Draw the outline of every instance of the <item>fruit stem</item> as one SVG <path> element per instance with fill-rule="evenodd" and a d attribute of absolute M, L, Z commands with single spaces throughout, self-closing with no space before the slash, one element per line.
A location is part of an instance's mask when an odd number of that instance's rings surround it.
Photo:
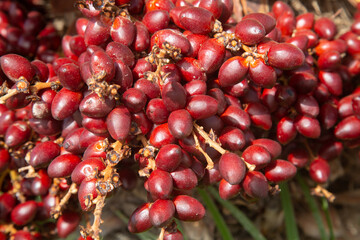
<path fill-rule="evenodd" d="M 69 200 L 73 193 L 74 195 L 78 191 L 76 183 L 72 183 L 68 191 L 61 200 L 60 203 L 55 206 L 54 209 L 51 210 L 51 215 L 52 215 L 54 219 L 56 219 L 61 215 L 61 211 L 64 206 Z"/>
<path fill-rule="evenodd" d="M 311 190 L 311 194 L 316 196 L 325 197 L 329 202 L 333 202 L 335 199 L 335 195 L 330 192 L 321 186 L 319 185 L 316 186 L 316 187 Z"/>
<path fill-rule="evenodd" d="M 310 157 L 310 161 L 314 160 L 315 158 L 315 157 L 311 148 L 310 147 L 308 142 L 306 138 L 305 139 L 304 137 L 303 142 L 305 146 L 305 147 L 309 153 Z"/>
<path fill-rule="evenodd" d="M 158 240 L 163 240 L 164 239 L 165 229 L 166 228 L 161 228 L 161 231 L 159 235 Z"/>
<path fill-rule="evenodd" d="M 241 45 L 241 46 L 246 53 L 250 53 L 247 55 L 250 55 L 254 57 L 264 59 L 264 60 L 266 63 L 265 59 L 266 60 L 265 56 L 267 55 L 263 54 L 260 54 L 256 52 L 256 48 L 254 47 L 250 47 L 244 44 Z"/>
<path fill-rule="evenodd" d="M 200 135 L 204 138 L 206 143 L 210 145 L 209 146 L 213 148 L 217 151 L 222 155 L 229 151 L 222 148 L 219 143 L 218 143 L 211 139 L 207 133 L 202 129 L 204 128 L 200 126 L 194 122 L 193 124 L 196 131 Z M 212 169 L 213 167 L 213 165 L 212 161 L 211 160 L 212 166 L 210 165 L 209 164 L 209 159 L 212 160 L 211 159 L 203 150 L 200 146 L 199 144 L 197 148 L 197 149 L 203 153 L 208 163 L 207 169 Z M 247 167 L 249 171 L 253 171 L 256 167 L 256 165 L 248 163 L 242 158 L 241 159 L 243 160 Z M 197 138 L 196 135 L 194 135 L 195 143 Z"/>
<path fill-rule="evenodd" d="M 207 167 L 205 168 L 209 170 L 213 169 L 214 165 L 213 161 L 212 160 L 208 154 L 202 149 L 199 143 L 198 137 L 196 135 L 194 131 L 192 133 L 195 141 L 195 145 L 196 149 L 200 151 L 204 156 L 207 162 Z"/>
<path fill-rule="evenodd" d="M 196 131 L 204 138 L 207 144 L 211 147 L 218 151 L 221 154 L 225 154 L 227 151 L 220 146 L 219 143 L 218 143 L 211 139 L 208 135 L 203 129 L 204 128 L 200 126 L 194 122 L 194 126 Z"/>
<path fill-rule="evenodd" d="M 55 81 L 57 82 L 39 82 L 35 83 L 32 87 L 31 85 L 28 90 L 29 90 L 32 95 L 37 94 L 38 91 L 42 89 L 49 88 L 57 88 L 60 83 L 61 82 Z M 14 88 L 15 89 L 9 89 L 5 95 L 1 97 L 0 98 L 0 104 L 5 104 L 5 101 L 11 97 L 21 92 L 19 90 Z M 23 89 L 22 92 L 27 92 L 26 89 Z"/>
<path fill-rule="evenodd" d="M 15 170 L 10 170 L 10 175 L 11 181 L 13 188 L 11 191 L 11 194 L 15 194 L 15 195 L 20 202 L 23 203 L 27 200 L 26 199 L 23 195 L 20 190 L 21 188 L 20 182 L 21 176 L 17 174 L 17 171 Z"/>
<path fill-rule="evenodd" d="M 10 89 L 4 96 L 0 97 L 0 104 L 5 104 L 5 101 L 11 97 L 17 94 L 19 92 L 15 89 Z"/>
<path fill-rule="evenodd" d="M 240 0 L 243 10 L 244 16 L 248 14 L 248 10 L 247 1 L 245 0 Z"/>
<path fill-rule="evenodd" d="M 29 166 L 22 167 L 18 169 L 18 171 L 19 173 L 24 171 L 28 171 L 26 175 L 23 177 L 28 178 L 30 178 L 39 177 L 38 173 L 35 170 L 31 165 L 27 165 Z"/>
<path fill-rule="evenodd" d="M 103 221 L 101 219 L 102 210 L 105 204 L 105 201 L 106 195 L 102 196 L 98 196 L 97 199 L 96 206 L 94 212 L 94 221 L 91 227 L 92 237 L 95 240 L 99 240 L 100 238 L 99 233 L 100 235 L 101 231 L 100 226 Z"/>
<path fill-rule="evenodd" d="M 146 147 L 148 145 L 146 137 L 143 135 L 139 135 L 138 138 L 140 140 L 144 147 Z"/>

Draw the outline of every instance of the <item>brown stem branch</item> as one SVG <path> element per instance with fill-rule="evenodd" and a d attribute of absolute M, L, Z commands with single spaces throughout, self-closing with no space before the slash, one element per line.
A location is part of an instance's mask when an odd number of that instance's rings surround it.
<path fill-rule="evenodd" d="M 100 238 L 100 236 L 99 236 L 101 232 L 100 226 L 103 221 L 101 219 L 102 210 L 105 204 L 105 201 L 106 195 L 102 196 L 99 195 L 96 200 L 96 206 L 94 212 L 94 221 L 91 227 L 92 237 L 95 240 L 99 240 Z"/>
<path fill-rule="evenodd" d="M 214 165 L 214 164 L 212 160 L 208 154 L 202 149 L 199 143 L 198 137 L 196 135 L 194 131 L 192 133 L 195 141 L 195 145 L 196 149 L 200 151 L 204 156 L 207 162 L 207 166 L 206 169 L 210 169 L 209 170 L 213 169 Z"/>
<path fill-rule="evenodd" d="M 217 151 L 222 155 L 226 153 L 228 151 L 221 147 L 220 144 L 211 139 L 208 134 L 203 129 L 203 128 L 194 122 L 193 124 L 196 132 L 205 139 L 205 141 L 209 146 L 213 148 Z M 199 146 L 198 150 L 202 152 L 204 155 L 208 163 L 207 169 L 212 169 L 211 165 L 209 165 L 209 160 L 211 160 L 211 159 L 202 149 L 199 144 Z M 253 164 L 247 163 L 242 157 L 241 159 L 243 160 L 247 167 L 249 171 L 252 171 L 257 167 Z M 197 138 L 195 134 L 194 137 L 195 141 L 197 141 Z M 213 165 L 212 161 L 211 162 Z"/>
<path fill-rule="evenodd" d="M 158 240 L 163 240 L 164 238 L 165 232 L 165 228 L 163 228 L 165 227 L 161 228 L 161 231 L 159 235 Z"/>
<path fill-rule="evenodd" d="M 20 174 L 19 176 L 16 170 L 10 170 L 10 175 L 11 181 L 13 188 L 11 191 L 11 194 L 15 194 L 15 195 L 21 203 L 25 202 L 26 200 L 26 198 L 25 198 L 20 190 L 21 188 L 20 182 L 21 178 Z"/>
<path fill-rule="evenodd" d="M 245 0 L 240 0 L 243 10 L 245 16 L 246 15 L 248 14 L 248 10 L 247 1 Z"/>
<path fill-rule="evenodd" d="M 21 91 L 15 88 L 13 89 L 9 89 L 5 95 L 1 97 L 0 98 L 0 104 L 4 104 L 6 100 L 15 95 L 21 92 L 30 92 L 30 94 L 36 94 L 39 90 L 52 87 L 57 86 L 61 83 L 59 82 L 38 82 L 36 83 L 28 88 L 28 90 L 26 86 L 26 89 L 22 89 Z"/>
<path fill-rule="evenodd" d="M 23 177 L 28 178 L 34 178 L 39 176 L 37 172 L 35 170 L 31 165 L 29 165 L 18 169 L 18 171 L 19 173 L 25 171 L 27 171 L 27 174 Z"/>
<path fill-rule="evenodd" d="M 144 147 L 148 146 L 148 143 L 146 137 L 143 135 L 139 135 L 138 138 L 140 140 Z"/>
<path fill-rule="evenodd" d="M 54 209 L 51 210 L 51 215 L 52 215 L 54 219 L 56 219 L 61 215 L 61 211 L 62 209 L 69 200 L 72 195 L 73 194 L 77 193 L 78 189 L 76 184 L 74 183 L 72 183 L 68 191 L 61 200 L 60 203 L 55 206 Z"/>
<path fill-rule="evenodd" d="M 335 199 L 335 198 L 334 194 L 333 194 L 321 186 L 319 185 L 318 185 L 313 189 L 312 189 L 311 193 L 314 195 L 322 197 L 325 197 L 329 202 L 333 202 Z"/>
<path fill-rule="evenodd" d="M 5 101 L 11 97 L 17 94 L 19 92 L 15 89 L 10 89 L 4 96 L 0 97 L 0 104 L 5 104 Z"/>
<path fill-rule="evenodd" d="M 312 149 L 310 147 L 308 142 L 306 138 L 304 138 L 303 142 L 305 147 L 307 150 L 310 156 L 310 161 L 314 160 L 315 159 L 315 155 L 313 153 Z"/>
<path fill-rule="evenodd" d="M 209 144 L 209 146 L 213 148 L 221 154 L 223 154 L 227 152 L 227 151 L 220 146 L 218 142 L 213 141 L 203 129 L 202 127 L 195 123 L 194 122 L 194 127 L 197 133 L 204 138 L 207 144 Z"/>

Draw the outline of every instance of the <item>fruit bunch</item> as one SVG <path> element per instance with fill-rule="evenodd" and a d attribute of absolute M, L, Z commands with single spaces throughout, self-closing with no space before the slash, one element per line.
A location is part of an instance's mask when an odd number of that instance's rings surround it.
<path fill-rule="evenodd" d="M 317 185 L 316 193 L 332 200 L 333 196 L 325 188 L 330 176 L 330 163 L 339 158 L 345 148 L 357 148 L 360 143 L 360 90 L 356 88 L 360 67 L 360 14 L 356 14 L 351 30 L 337 38 L 337 29 L 332 19 L 323 17 L 317 18 L 311 12 L 296 16 L 288 4 L 280 1 L 275 2 L 270 13 L 250 13 L 237 22 L 231 18 L 234 3 L 230 0 L 135 0 L 97 1 L 79 0 L 75 4 L 84 16 L 76 20 L 76 35 L 64 35 L 61 40 L 62 54 L 52 52 L 58 47 L 57 36 L 42 19 L 40 14 L 23 10 L 17 2 L 7 1 L 0 3 L 0 26 L 4 50 L 0 59 L 1 92 L 0 103 L 0 221 L 5 223 L 0 228 L 0 239 L 10 236 L 15 239 L 36 239 L 66 236 L 75 230 L 81 219 L 81 211 L 94 213 L 93 223 L 79 229 L 83 239 L 100 239 L 101 214 L 107 198 L 115 194 L 116 189 L 133 190 L 139 181 L 148 195 L 148 201 L 134 210 L 128 224 L 128 230 L 133 233 L 143 232 L 153 227 L 161 228 L 159 239 L 184 239 L 174 220 L 197 221 L 205 216 L 205 208 L 193 193 L 197 186 L 217 185 L 222 199 L 228 199 L 240 194 L 245 200 L 265 198 L 278 192 L 277 183 L 291 179 L 302 168 Z M 23 38 L 28 40 L 28 50 L 23 50 Z M 13 32 L 18 33 L 16 41 L 11 37 Z"/>
<path fill-rule="evenodd" d="M 56 51 L 61 44 L 61 38 L 53 25 L 50 21 L 46 21 L 44 8 L 35 4 L 35 1 L 22 1 L 18 2 L 5 0 L 0 2 L 0 55 L 3 55 L 7 53 L 16 53 L 28 58 L 29 59 L 33 59 L 35 58 L 46 63 L 51 63 L 54 59 L 58 57 Z"/>

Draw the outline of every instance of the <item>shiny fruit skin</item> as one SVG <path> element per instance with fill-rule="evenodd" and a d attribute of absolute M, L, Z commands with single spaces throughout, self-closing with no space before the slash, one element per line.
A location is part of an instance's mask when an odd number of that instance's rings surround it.
<path fill-rule="evenodd" d="M 36 214 L 37 209 L 37 205 L 35 201 L 26 201 L 26 202 L 18 204 L 12 211 L 11 214 L 11 219 L 16 225 L 21 226 L 25 225 L 30 222 L 32 221 Z"/>
<path fill-rule="evenodd" d="M 192 197 L 185 195 L 177 195 L 173 200 L 175 207 L 176 211 L 175 215 L 177 219 L 184 221 L 198 221 L 202 219 L 204 217 L 205 213 L 205 209 L 201 203 L 199 201 Z"/>
<path fill-rule="evenodd" d="M 293 45 L 286 43 L 280 43 L 271 47 L 268 53 L 268 60 L 270 65 L 277 68 L 284 70 L 289 70 L 297 68 L 303 65 L 305 60 L 305 58 L 304 54 L 300 49 Z"/>
<path fill-rule="evenodd" d="M 246 166 L 242 159 L 237 155 L 233 153 L 226 153 L 221 156 L 219 164 L 219 170 L 222 176 L 225 180 L 231 184 L 239 184 L 244 178 L 246 170 Z"/>
<path fill-rule="evenodd" d="M 269 181 L 276 182 L 280 182 L 288 180 L 292 178 L 296 175 L 297 170 L 295 166 L 290 162 L 284 160 L 278 159 L 273 162 L 269 164 L 269 166 L 265 168 L 265 176 Z"/>
<path fill-rule="evenodd" d="M 81 160 L 78 156 L 71 154 L 65 154 L 57 157 L 52 161 L 48 167 L 48 174 L 51 178 L 60 177 L 66 177 L 70 176 L 72 172 L 75 168 L 81 161 Z"/>
<path fill-rule="evenodd" d="M 123 106 L 119 106 L 111 111 L 108 115 L 106 121 L 110 135 L 116 140 L 122 140 L 126 139 L 130 132 L 131 122 L 131 117 L 130 113 L 127 108 Z"/>

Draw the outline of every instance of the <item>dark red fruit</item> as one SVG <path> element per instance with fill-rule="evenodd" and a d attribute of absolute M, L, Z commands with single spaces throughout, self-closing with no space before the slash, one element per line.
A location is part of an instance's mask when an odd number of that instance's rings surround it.
<path fill-rule="evenodd" d="M 186 107 L 186 109 L 190 114 L 193 119 L 198 120 L 207 118 L 212 116 L 216 114 L 218 110 L 218 101 L 214 98 L 207 95 L 197 95 L 190 97 Z"/>
<path fill-rule="evenodd" d="M 189 7 L 185 9 L 180 13 L 179 17 L 179 21 L 181 25 L 181 26 L 195 34 L 207 34 L 211 32 L 214 26 L 215 20 L 213 14 L 209 11 L 203 8 L 193 7 Z"/>
<path fill-rule="evenodd" d="M 316 158 L 318 159 L 313 160 L 310 165 L 309 168 L 309 174 L 312 179 L 316 182 L 319 183 L 323 183 L 327 182 L 330 176 L 330 168 L 329 164 L 325 160 L 321 158 Z"/>
<path fill-rule="evenodd" d="M 219 82 L 222 87 L 225 87 L 232 86 L 240 82 L 246 77 L 248 70 L 248 64 L 246 63 L 244 58 L 237 56 L 236 56 L 225 61 L 220 68 L 219 73 Z"/>
<path fill-rule="evenodd" d="M 169 172 L 171 172 L 175 170 L 180 164 L 181 163 L 183 154 L 182 155 L 182 150 L 178 145 L 174 144 L 168 144 L 161 147 L 155 159 L 155 162 L 157 169 L 163 170 Z"/>
<path fill-rule="evenodd" d="M 223 178 L 220 182 L 219 187 L 219 194 L 221 198 L 226 200 L 236 196 L 239 192 L 241 188 L 241 186 L 242 185 L 238 184 L 233 185 L 229 183 L 224 179 Z"/>
<path fill-rule="evenodd" d="M 111 111 L 107 117 L 106 123 L 107 121 L 108 130 L 111 136 L 116 140 L 125 140 L 128 135 L 130 131 L 131 123 L 131 117 L 130 113 L 127 108 L 123 106 L 119 106 Z"/>
<path fill-rule="evenodd" d="M 173 189 L 173 181 L 171 176 L 168 172 L 161 170 L 154 170 L 150 175 L 148 179 L 148 185 L 149 191 L 154 198 L 159 199 L 168 199 Z"/>
<path fill-rule="evenodd" d="M 245 18 L 240 21 L 236 26 L 235 30 L 235 34 L 241 41 L 243 43 L 247 45 L 254 45 L 258 43 L 265 37 L 266 33 L 265 27 L 257 20 L 253 18 Z"/>
<path fill-rule="evenodd" d="M 75 230 L 78 226 L 80 222 L 81 218 L 79 213 L 69 211 L 65 211 L 59 218 L 56 225 L 58 236 L 61 238 L 65 238 Z"/>
<path fill-rule="evenodd" d="M 222 176 L 225 180 L 231 184 L 239 184 L 243 179 L 245 175 L 246 170 L 246 166 L 242 159 L 236 154 L 232 153 L 226 153 L 221 156 L 219 163 L 219 170 Z"/>
<path fill-rule="evenodd" d="M 192 197 L 185 195 L 177 195 L 173 200 L 175 206 L 176 212 L 176 218 L 183 221 L 198 221 L 202 219 L 204 217 L 205 213 L 205 209 L 201 203 L 199 201 Z"/>
<path fill-rule="evenodd" d="M 81 160 L 78 156 L 71 154 L 65 154 L 57 157 L 51 162 L 47 170 L 50 177 L 53 178 L 67 177 L 70 176 L 72 172 L 75 168 L 81 161 Z"/>
<path fill-rule="evenodd" d="M 156 227 L 163 227 L 170 223 L 175 213 L 175 208 L 174 203 L 170 200 L 157 199 L 150 207 L 149 212 L 149 216 L 151 224 Z"/>
<path fill-rule="evenodd" d="M 21 226 L 25 225 L 33 220 L 36 214 L 37 210 L 37 205 L 35 201 L 26 201 L 26 202 L 18 204 L 12 211 L 11 214 L 11 221 L 17 225 Z"/>
<path fill-rule="evenodd" d="M 300 49 L 293 45 L 288 43 L 280 43 L 271 47 L 268 53 L 268 61 L 271 66 L 281 69 L 285 70 L 289 70 L 297 68 L 303 65 L 305 60 L 305 58 L 304 54 Z"/>
<path fill-rule="evenodd" d="M 296 175 L 297 170 L 295 166 L 290 162 L 284 160 L 278 159 L 269 164 L 269 166 L 265 168 L 264 173 L 265 173 L 265 177 L 270 181 L 275 182 L 279 182 L 288 180 L 292 178 Z"/>
<path fill-rule="evenodd" d="M 243 182 L 242 181 L 242 186 L 246 194 L 254 198 L 267 198 L 269 189 L 267 180 L 265 176 L 260 172 L 256 171 L 251 171 L 246 174 L 246 175 Z"/>
<path fill-rule="evenodd" d="M 144 204 L 138 207 L 132 214 L 129 220 L 128 225 L 128 230 L 132 233 L 138 233 L 143 232 L 151 228 L 152 226 L 151 222 L 150 221 L 149 213 L 150 203 L 144 203 Z"/>
<path fill-rule="evenodd" d="M 167 121 L 168 121 L 168 127 L 170 132 L 175 138 L 180 139 L 187 137 L 192 133 L 193 125 L 193 120 L 191 116 L 188 111 L 184 109 L 179 109 L 181 110 L 176 110 L 170 113 L 170 114 Z"/>

